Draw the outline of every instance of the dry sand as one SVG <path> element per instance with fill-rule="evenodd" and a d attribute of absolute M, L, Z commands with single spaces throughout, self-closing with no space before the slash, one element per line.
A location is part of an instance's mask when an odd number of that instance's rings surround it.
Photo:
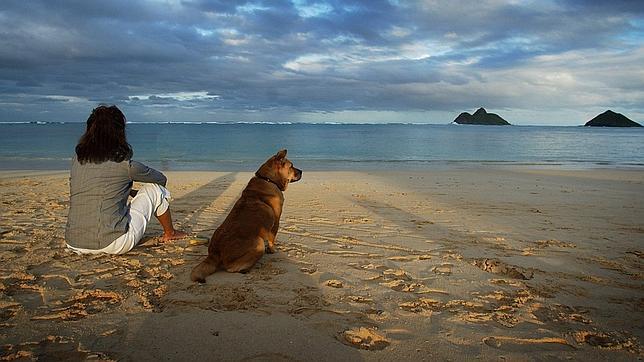
<path fill-rule="evenodd" d="M 251 173 L 191 172 L 168 172 L 169 186 L 175 198 L 171 206 L 177 225 L 193 233 L 192 238 L 160 245 L 155 237 L 162 231 L 155 221 L 141 244 L 126 256 L 79 256 L 65 250 L 63 237 L 68 205 L 68 172 L 0 172 L 0 360 L 25 359 L 204 360 L 562 360 L 637 360 L 643 358 L 642 341 L 644 334 L 644 171 L 563 171 L 520 169 L 480 169 L 419 172 L 304 172 L 304 179 L 287 190 L 276 254 L 266 256 L 247 274 L 215 273 L 203 286 L 189 282 L 189 271 L 207 252 L 206 242 L 250 178 Z"/>

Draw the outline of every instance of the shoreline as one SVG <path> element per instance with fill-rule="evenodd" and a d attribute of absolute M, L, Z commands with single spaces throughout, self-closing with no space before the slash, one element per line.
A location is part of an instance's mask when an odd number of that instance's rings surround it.
<path fill-rule="evenodd" d="M 253 174 L 249 172 L 165 171 L 173 198 L 171 207 L 176 224 L 193 232 L 192 237 L 175 243 L 159 244 L 160 225 L 152 221 L 142 244 L 124 256 L 77 256 L 65 250 L 63 237 L 68 197 L 68 171 L 0 171 L 0 192 L 3 202 L 0 230 L 0 357 L 57 358 L 67 357 L 113 359 L 206 358 L 232 359 L 389 360 L 433 360 L 449 358 L 491 360 L 579 359 L 630 360 L 644 357 L 643 349 L 644 253 L 642 248 L 644 209 L 644 170 L 560 170 L 479 168 L 420 171 L 304 171 L 302 180 L 288 187 L 278 238 L 278 253 L 264 256 L 248 274 L 214 273 L 203 286 L 189 282 L 189 270 L 207 253 L 205 244 Z"/>
<path fill-rule="evenodd" d="M 505 167 L 471 167 L 436 169 L 386 169 L 346 170 L 342 169 L 330 170 L 303 170 L 308 174 L 355 174 L 392 175 L 407 173 L 417 175 L 445 174 L 452 172 L 459 173 L 478 172 L 489 173 L 500 172 L 536 174 L 567 176 L 582 176 L 592 178 L 623 180 L 629 180 L 636 182 L 644 181 L 644 168 L 614 168 L 610 167 L 600 168 L 560 168 L 556 167 L 550 168 L 533 167 L 534 165 L 519 166 L 515 165 L 509 165 Z M 68 175 L 70 169 L 22 169 L 0 170 L 0 180 L 21 177 L 38 177 Z M 192 174 L 206 175 L 226 174 L 248 174 L 249 179 L 255 171 L 243 170 L 166 170 L 158 169 L 162 172 L 167 173 L 171 179 L 171 175 L 182 177 L 188 177 Z"/>
<path fill-rule="evenodd" d="M 495 169 L 503 171 L 524 170 L 576 172 L 581 171 L 609 171 L 644 172 L 644 164 L 619 164 L 611 165 L 604 163 L 557 163 L 535 162 L 493 161 L 439 161 L 421 162 L 432 166 L 417 166 L 418 161 L 389 161 L 385 162 L 375 161 L 356 161 L 348 162 L 340 166 L 311 167 L 304 161 L 293 159 L 294 162 L 305 167 L 308 172 L 416 172 L 440 172 L 466 170 L 473 171 Z M 253 161 L 243 161 L 249 163 L 249 167 L 245 168 L 226 167 L 198 168 L 170 168 L 158 162 L 140 161 L 145 164 L 162 172 L 254 172 L 255 164 L 250 165 Z M 19 175 L 23 173 L 27 174 L 48 173 L 69 172 L 69 168 L 63 167 L 55 163 L 50 167 L 15 167 L 0 168 L 0 177 L 4 174 L 14 174 Z M 364 165 L 379 162 L 390 167 L 369 167 Z M 256 164 L 262 164 L 258 160 Z"/>

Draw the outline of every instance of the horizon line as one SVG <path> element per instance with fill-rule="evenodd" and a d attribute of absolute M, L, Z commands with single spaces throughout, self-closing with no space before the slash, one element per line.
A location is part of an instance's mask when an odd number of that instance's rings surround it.
<path fill-rule="evenodd" d="M 482 125 L 459 124 L 453 121 L 445 123 L 421 122 L 298 122 L 286 121 L 282 122 L 262 121 L 127 121 L 127 124 L 175 124 L 198 125 L 210 124 L 217 125 L 295 125 L 414 125 L 461 126 L 480 126 Z M 38 125 L 53 124 L 82 124 L 86 121 L 0 121 L 0 124 L 34 124 Z M 585 127 L 584 124 L 565 125 L 557 124 L 517 124 L 511 123 L 510 126 L 525 127 L 541 126 L 546 127 Z"/>

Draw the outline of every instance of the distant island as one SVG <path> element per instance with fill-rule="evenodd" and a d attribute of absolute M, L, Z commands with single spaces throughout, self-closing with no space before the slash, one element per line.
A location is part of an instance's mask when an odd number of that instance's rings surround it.
<path fill-rule="evenodd" d="M 485 109 L 481 107 L 472 115 L 470 113 L 466 112 L 461 113 L 453 122 L 459 124 L 484 125 L 511 125 L 502 118 L 496 114 L 492 113 L 488 113 Z"/>
<path fill-rule="evenodd" d="M 594 127 L 643 127 L 640 124 L 631 120 L 622 114 L 608 110 L 603 113 L 598 115 L 586 123 L 585 126 Z"/>

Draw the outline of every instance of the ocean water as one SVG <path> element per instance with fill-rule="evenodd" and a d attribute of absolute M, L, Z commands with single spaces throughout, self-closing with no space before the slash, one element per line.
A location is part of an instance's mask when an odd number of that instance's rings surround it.
<path fill-rule="evenodd" d="M 390 124 L 195 124 L 169 123 L 155 124 L 129 123 L 126 128 L 128 139 L 134 150 L 135 159 L 162 170 L 196 170 L 253 171 L 267 158 L 281 148 L 288 148 L 290 160 L 305 170 L 417 170 L 442 168 L 517 165 L 535 167 L 576 168 L 644 168 L 644 128 L 602 128 L 535 126 L 489 126 Z M 67 169 L 76 144 L 85 129 L 85 123 L 0 123 L 0 170 L 24 170 Z"/>

